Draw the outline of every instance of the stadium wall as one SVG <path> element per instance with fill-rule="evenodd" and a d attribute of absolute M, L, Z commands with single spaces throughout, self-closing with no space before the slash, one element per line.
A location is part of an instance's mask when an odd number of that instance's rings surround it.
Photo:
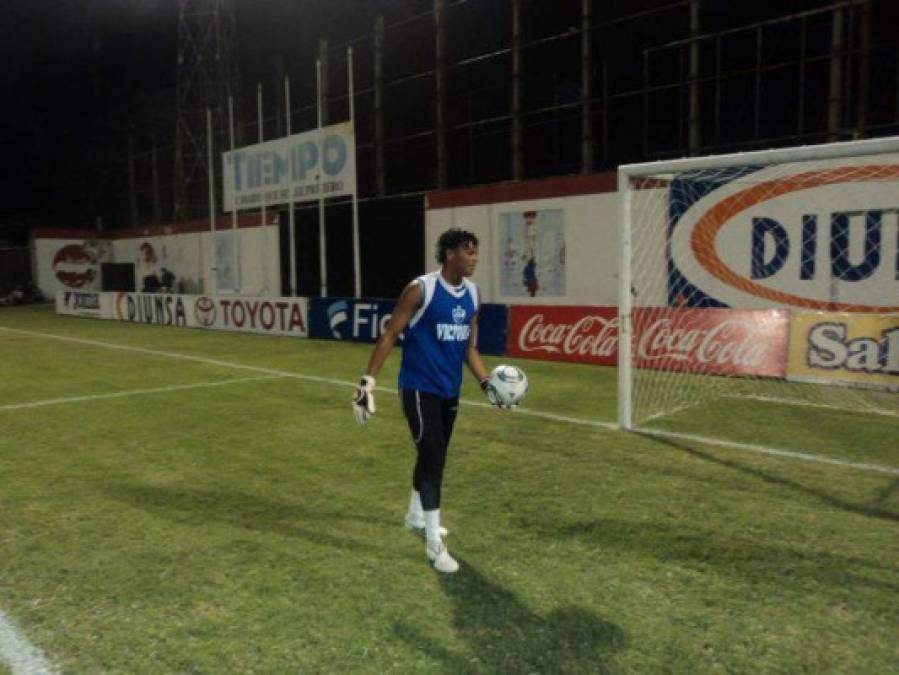
<path fill-rule="evenodd" d="M 634 348 L 637 368 L 761 377 L 899 391 L 899 314 L 892 315 L 784 310 L 739 310 L 720 308 L 670 308 L 664 314 L 636 311 Z M 247 297 L 150 293 L 68 291 L 56 294 L 56 310 L 58 314 L 150 324 L 371 343 L 379 337 L 390 317 L 396 301 L 379 299 Z M 483 353 L 525 358 L 615 366 L 618 350 L 617 307 L 584 306 L 484 305 L 479 330 L 479 347 Z"/>
<path fill-rule="evenodd" d="M 745 166 L 646 177 L 630 194 L 635 259 L 632 263 L 632 290 L 634 306 L 693 306 L 749 309 L 790 308 L 810 310 L 899 313 L 899 202 L 896 191 L 899 154 L 885 153 L 844 158 L 776 164 L 769 167 Z M 453 226 L 472 230 L 481 240 L 479 266 L 474 278 L 488 301 L 522 305 L 616 305 L 618 300 L 619 242 L 619 202 L 615 175 L 609 173 L 508 183 L 427 194 L 425 254 L 430 261 L 440 233 Z"/>
<path fill-rule="evenodd" d="M 510 183 L 428 193 L 426 200 L 425 259 L 433 264 L 437 240 L 441 233 L 451 227 L 461 227 L 475 233 L 480 239 L 479 264 L 473 279 L 479 286 L 485 300 L 496 303 L 528 305 L 617 305 L 618 277 L 618 214 L 617 177 L 613 172 Z"/>
<path fill-rule="evenodd" d="M 184 293 L 215 292 L 216 286 L 213 239 L 208 221 L 193 221 L 183 224 L 131 229 L 102 231 L 70 229 L 41 229 L 36 231 L 32 240 L 34 268 L 33 275 L 40 290 L 49 297 L 54 297 L 58 291 L 103 291 L 102 268 L 103 263 L 133 264 L 136 291 L 142 289 L 142 279 L 149 274 L 161 277 L 163 267 L 175 277 L 171 289 Z M 277 214 L 269 214 L 267 225 L 260 224 L 258 215 L 245 215 L 238 218 L 240 257 L 241 294 L 248 296 L 278 296 L 280 287 L 280 265 Z M 232 218 L 220 218 L 216 223 L 216 237 L 232 231 Z M 231 259 L 229 255 L 224 262 L 230 264 Z"/>

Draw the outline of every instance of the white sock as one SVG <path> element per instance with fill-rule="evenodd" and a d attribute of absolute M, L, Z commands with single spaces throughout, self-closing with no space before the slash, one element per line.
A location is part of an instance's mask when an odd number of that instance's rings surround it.
<path fill-rule="evenodd" d="M 416 520 L 422 520 L 424 512 L 421 504 L 420 493 L 413 488 L 411 491 L 408 510 L 409 515 Z"/>
<path fill-rule="evenodd" d="M 433 510 L 425 510 L 424 513 L 426 534 L 428 542 L 441 542 L 442 540 L 440 533 L 440 509 L 435 509 Z"/>

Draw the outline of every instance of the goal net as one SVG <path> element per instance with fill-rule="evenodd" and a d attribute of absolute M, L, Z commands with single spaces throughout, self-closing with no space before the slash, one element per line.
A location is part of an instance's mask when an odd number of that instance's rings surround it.
<path fill-rule="evenodd" d="M 626 429 L 661 428 L 714 435 L 727 428 L 746 439 L 750 425 L 795 413 L 807 424 L 815 424 L 816 414 L 862 413 L 899 422 L 899 139 L 895 138 L 625 166 L 618 171 L 621 202 L 621 258 L 619 380 L 619 424 Z"/>

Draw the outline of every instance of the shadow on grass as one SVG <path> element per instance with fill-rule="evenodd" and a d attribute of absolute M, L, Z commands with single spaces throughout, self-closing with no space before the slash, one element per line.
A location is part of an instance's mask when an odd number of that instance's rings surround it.
<path fill-rule="evenodd" d="M 574 539 L 595 547 L 611 550 L 626 550 L 663 561 L 676 562 L 698 571 L 730 576 L 741 581 L 783 589 L 788 587 L 817 592 L 825 586 L 837 589 L 866 587 L 879 591 L 888 591 L 882 598 L 894 597 L 899 590 L 899 584 L 886 580 L 895 578 L 895 573 L 888 564 L 880 565 L 869 560 L 819 551 L 804 551 L 765 543 L 759 540 L 735 537 L 728 538 L 709 531 L 691 531 L 676 525 L 668 527 L 662 524 L 611 519 L 571 523 L 560 528 L 548 523 L 539 526 L 542 535 L 558 539 Z"/>
<path fill-rule="evenodd" d="M 873 506 L 860 505 L 845 501 L 823 491 L 803 485 L 795 481 L 779 476 L 745 465 L 733 460 L 720 458 L 691 446 L 683 441 L 635 432 L 647 440 L 664 445 L 686 453 L 696 458 L 728 468 L 761 480 L 767 483 L 783 486 L 813 497 L 829 505 L 851 513 L 877 518 L 895 521 L 899 521 L 899 514 Z M 881 501 L 885 500 L 896 487 L 897 481 L 894 480 L 883 495 Z"/>
<path fill-rule="evenodd" d="M 453 625 L 455 637 L 468 645 L 465 653 L 454 653 L 407 622 L 397 622 L 393 629 L 399 638 L 441 663 L 445 673 L 610 673 L 609 656 L 624 646 L 626 639 L 621 628 L 575 606 L 558 609 L 543 616 L 534 613 L 511 591 L 490 580 L 462 559 L 457 574 L 440 576 L 442 589 L 453 603 Z"/>
<path fill-rule="evenodd" d="M 872 506 L 881 504 L 891 498 L 899 491 L 899 478 L 896 478 L 887 485 L 875 493 L 870 503 Z"/>
<path fill-rule="evenodd" d="M 192 488 L 121 484 L 104 488 L 105 493 L 111 498 L 181 524 L 190 526 L 207 527 L 212 523 L 220 523 L 244 530 L 268 532 L 281 536 L 301 538 L 315 544 L 361 552 L 375 552 L 381 549 L 352 539 L 346 532 L 347 527 L 360 522 L 382 527 L 398 524 L 354 512 L 351 507 L 338 510 L 311 508 L 292 503 L 277 501 L 260 496 L 236 492 L 207 490 Z"/>
<path fill-rule="evenodd" d="M 634 521 L 613 518 L 564 523 L 545 512 L 533 516 L 516 518 L 516 525 L 548 539 L 576 540 L 594 547 L 610 550 L 626 550 L 663 561 L 674 561 L 692 568 L 780 589 L 788 587 L 817 592 L 824 586 L 837 591 L 850 587 L 889 591 L 876 597 L 894 597 L 899 590 L 894 567 L 871 559 L 818 550 L 808 550 L 780 545 L 757 534 L 741 535 L 737 525 L 735 532 L 693 529 L 677 523 Z M 899 520 L 899 515 L 876 506 L 891 497 L 899 487 L 899 481 L 893 480 L 874 495 L 869 505 L 851 503 L 820 490 L 728 459 L 724 459 L 677 441 L 644 435 L 648 440 L 668 446 L 697 458 L 774 485 L 782 486 L 816 499 L 828 506 L 851 513 L 893 522 Z"/>

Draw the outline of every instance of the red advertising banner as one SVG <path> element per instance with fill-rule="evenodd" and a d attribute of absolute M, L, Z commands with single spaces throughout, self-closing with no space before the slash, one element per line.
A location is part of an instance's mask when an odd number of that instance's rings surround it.
<path fill-rule="evenodd" d="M 507 354 L 514 356 L 541 359 L 592 363 L 606 365 L 616 365 L 618 356 L 618 320 L 616 307 L 568 306 L 510 306 L 507 342 Z"/>
<path fill-rule="evenodd" d="M 634 365 L 638 368 L 695 372 L 727 375 L 744 375 L 784 377 L 786 372 L 789 318 L 789 310 L 739 310 L 719 308 L 635 308 L 633 314 L 634 333 L 633 350 Z"/>

